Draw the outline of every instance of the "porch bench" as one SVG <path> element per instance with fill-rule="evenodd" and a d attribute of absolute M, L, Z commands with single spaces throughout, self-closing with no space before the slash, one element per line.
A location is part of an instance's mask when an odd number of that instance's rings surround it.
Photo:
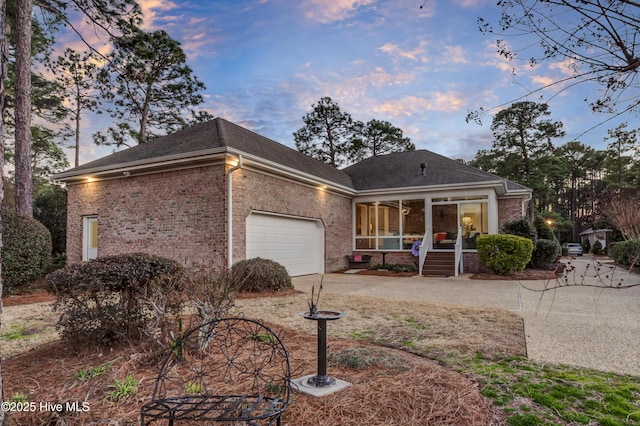
<path fill-rule="evenodd" d="M 283 343 L 275 333 L 261 322 L 243 318 L 225 318 L 211 321 L 189 330 L 169 348 L 161 363 L 151 399 L 141 407 L 141 425 L 156 424 L 191 424 L 195 422 L 215 422 L 240 423 L 244 425 L 281 425 L 280 416 L 290 403 L 290 370 L 289 355 Z"/>
<path fill-rule="evenodd" d="M 349 268 L 354 269 L 368 269 L 371 259 L 371 255 L 348 255 L 347 258 L 349 264 Z"/>

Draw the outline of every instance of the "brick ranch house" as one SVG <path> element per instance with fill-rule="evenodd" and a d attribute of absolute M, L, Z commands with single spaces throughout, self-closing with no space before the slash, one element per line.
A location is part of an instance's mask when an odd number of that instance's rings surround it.
<path fill-rule="evenodd" d="M 437 265 L 428 263 L 440 254 L 454 258 L 456 251 L 461 260 L 457 271 L 473 272 L 479 269 L 475 240 L 478 235 L 498 233 L 503 222 L 524 216 L 531 194 L 531 189 L 425 150 L 390 154 L 367 159 L 344 169 L 339 170 L 221 118 L 216 119 L 113 154 L 58 174 L 54 177 L 67 185 L 68 194 L 67 257 L 69 263 L 125 252 L 145 252 L 172 258 L 186 265 L 197 264 L 227 267 L 240 260 L 256 257 L 270 258 L 282 263 L 293 276 L 336 271 L 347 267 L 347 255 L 370 255 L 373 263 L 382 263 L 383 252 L 387 263 L 414 263 L 417 258 L 410 252 L 415 241 L 424 241 L 422 253 L 426 255 L 425 274 L 436 273 Z"/>

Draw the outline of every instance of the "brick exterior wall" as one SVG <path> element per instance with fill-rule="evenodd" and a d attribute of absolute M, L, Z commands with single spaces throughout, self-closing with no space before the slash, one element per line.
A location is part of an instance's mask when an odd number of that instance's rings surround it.
<path fill-rule="evenodd" d="M 98 256 L 140 251 L 169 257 L 186 265 L 197 264 L 227 267 L 226 230 L 226 170 L 224 165 L 219 165 L 72 185 L 68 186 L 67 260 L 71 263 L 82 261 L 82 248 L 83 216 L 98 215 Z M 320 219 L 325 229 L 325 271 L 329 272 L 344 268 L 346 264 L 345 256 L 351 252 L 351 198 L 246 169 L 233 172 L 233 205 L 234 262 L 246 258 L 246 219 L 253 210 Z"/>
<path fill-rule="evenodd" d="M 352 252 L 352 207 L 351 198 L 324 190 L 286 180 L 248 169 L 241 169 L 233 173 L 233 228 L 234 237 L 233 258 L 234 262 L 245 258 L 246 248 L 246 218 L 254 211 L 282 214 L 320 220 L 324 226 L 325 238 L 325 272 L 332 272 L 346 267 L 346 256 Z"/>
<path fill-rule="evenodd" d="M 522 199 L 518 198 L 506 198 L 504 199 L 498 199 L 498 226 L 499 232 L 502 232 L 502 227 L 505 222 L 513 220 L 521 219 L 523 215 L 522 206 Z"/>
<path fill-rule="evenodd" d="M 69 263 L 82 261 L 82 237 L 83 215 L 98 215 L 98 256 L 140 251 L 169 257 L 187 265 L 196 263 L 222 267 L 226 255 L 224 248 L 226 235 L 225 196 L 225 170 L 223 165 L 219 165 L 108 180 L 68 185 L 67 259 Z"/>

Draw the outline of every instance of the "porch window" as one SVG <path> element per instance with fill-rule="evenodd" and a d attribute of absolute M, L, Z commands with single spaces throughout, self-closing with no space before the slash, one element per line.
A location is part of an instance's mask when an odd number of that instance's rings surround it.
<path fill-rule="evenodd" d="M 425 232 L 425 202 L 423 198 L 418 200 L 402 200 L 402 222 L 403 244 L 402 248 L 405 250 L 410 250 L 414 242 L 419 240 L 421 241 Z"/>
<path fill-rule="evenodd" d="M 356 236 L 355 245 L 357 250 L 379 250 L 383 251 L 410 250 L 414 241 L 422 238 L 425 231 L 425 204 L 424 199 L 418 200 L 398 200 L 360 203 L 356 203 Z"/>

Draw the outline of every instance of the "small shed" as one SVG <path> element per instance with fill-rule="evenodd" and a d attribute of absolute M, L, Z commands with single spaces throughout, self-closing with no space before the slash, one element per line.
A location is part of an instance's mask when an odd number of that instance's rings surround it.
<path fill-rule="evenodd" d="M 603 249 L 607 248 L 606 247 L 610 237 L 611 229 L 599 229 L 595 230 L 592 228 L 588 228 L 579 234 L 581 241 L 584 244 L 587 240 L 589 243 L 589 247 L 593 247 L 593 246 L 596 241 L 600 241 Z"/>

